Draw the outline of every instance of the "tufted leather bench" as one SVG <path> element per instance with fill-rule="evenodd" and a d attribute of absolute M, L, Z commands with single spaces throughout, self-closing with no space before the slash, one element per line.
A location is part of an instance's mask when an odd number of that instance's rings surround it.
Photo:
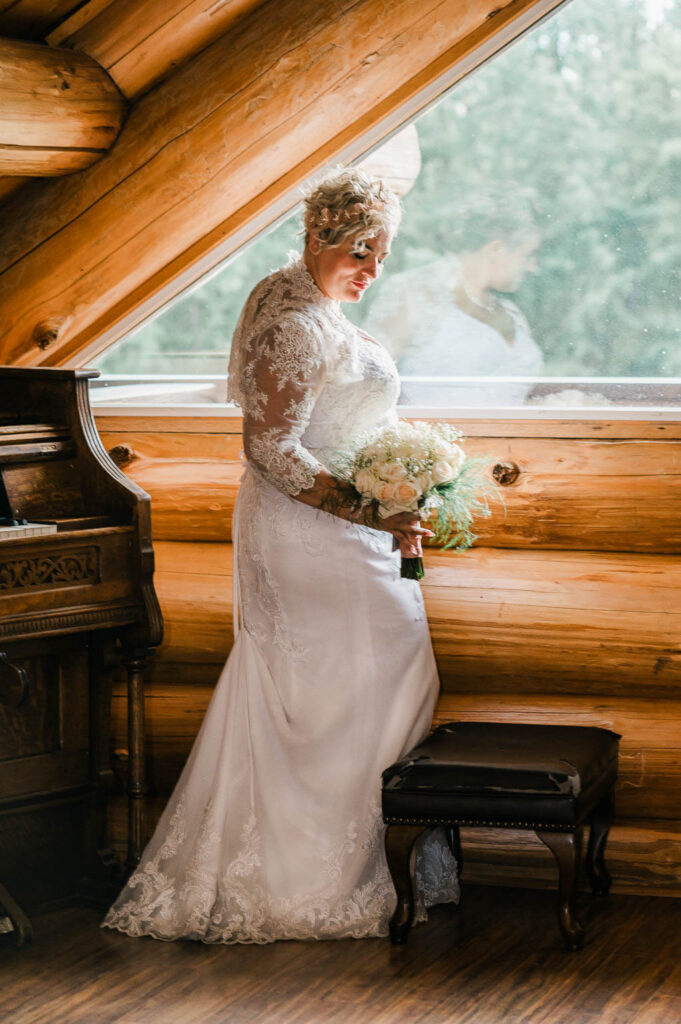
<path fill-rule="evenodd" d="M 555 856 L 559 873 L 558 922 L 568 950 L 579 949 L 585 936 L 574 909 L 584 824 L 591 825 L 585 866 L 594 895 L 607 895 L 611 881 L 604 862 L 604 850 L 614 809 L 614 789 L 617 773 L 619 735 L 609 730 L 591 727 L 475 722 L 453 722 L 440 726 L 421 744 L 383 773 L 382 805 L 386 831 L 386 856 L 399 901 L 389 927 L 392 943 L 406 943 L 414 912 L 411 855 L 417 838 L 429 827 L 444 826 L 461 874 L 460 825 L 533 830 Z"/>

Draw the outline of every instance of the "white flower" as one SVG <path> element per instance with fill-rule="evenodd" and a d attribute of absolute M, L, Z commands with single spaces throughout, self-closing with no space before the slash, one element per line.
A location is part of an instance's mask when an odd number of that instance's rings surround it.
<path fill-rule="evenodd" d="M 438 438 L 433 442 L 432 451 L 433 456 L 436 461 L 449 458 L 451 451 L 452 445 L 443 439 Z"/>
<path fill-rule="evenodd" d="M 379 474 L 383 479 L 393 482 L 397 482 L 406 479 L 408 475 L 406 468 L 401 462 L 394 461 L 386 463 L 383 465 Z"/>
<path fill-rule="evenodd" d="M 453 479 L 455 472 L 450 463 L 444 459 L 434 463 L 432 470 L 432 477 L 435 484 L 440 484 L 445 483 Z"/>
<path fill-rule="evenodd" d="M 380 504 L 385 504 L 393 501 L 395 497 L 395 491 L 396 485 L 389 481 L 375 480 L 373 488 L 373 496 Z"/>
<path fill-rule="evenodd" d="M 457 475 L 461 468 L 465 460 L 465 453 L 461 447 L 457 445 L 452 445 L 447 460 L 454 471 L 454 475 Z"/>
<path fill-rule="evenodd" d="M 393 484 L 393 500 L 402 506 L 406 509 L 415 508 L 421 492 L 417 485 L 407 480 Z"/>
<path fill-rule="evenodd" d="M 431 474 L 427 472 L 423 472 L 419 477 L 413 481 L 420 487 L 421 494 L 425 494 L 433 488 L 435 482 Z"/>

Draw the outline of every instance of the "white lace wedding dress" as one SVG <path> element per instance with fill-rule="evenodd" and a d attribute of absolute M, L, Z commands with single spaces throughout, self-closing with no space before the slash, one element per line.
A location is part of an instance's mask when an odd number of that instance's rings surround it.
<path fill-rule="evenodd" d="M 237 561 L 235 605 L 241 610 L 241 625 L 189 760 L 140 864 L 104 920 L 104 925 L 134 935 L 224 943 L 384 935 L 396 900 L 385 861 L 379 799 L 381 772 L 423 737 L 430 725 L 438 681 L 419 584 L 400 578 L 399 553 L 392 553 L 392 537 L 306 506 L 292 497 L 312 484 L 321 465 L 333 468 L 334 456 L 371 428 L 392 421 L 399 384 L 393 361 L 382 348 L 360 336 L 333 301 L 323 297 L 300 259 L 260 282 L 248 300 L 235 335 L 230 366 L 231 396 L 243 407 L 248 464 L 234 517 Z M 425 904 L 458 899 L 456 867 L 442 835 L 433 832 L 417 856 L 418 887 Z"/>

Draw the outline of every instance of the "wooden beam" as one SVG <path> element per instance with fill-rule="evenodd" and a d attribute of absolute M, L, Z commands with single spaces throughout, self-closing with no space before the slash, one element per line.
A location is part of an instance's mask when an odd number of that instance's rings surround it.
<path fill-rule="evenodd" d="M 39 193 L 15 204 L 0 231 L 0 330 L 3 336 L 2 361 L 19 365 L 65 365 L 112 342 L 111 330 L 202 259 L 215 263 L 235 245 L 234 235 L 275 202 L 290 196 L 297 182 L 390 118 L 398 124 L 404 104 L 424 95 L 426 88 L 444 88 L 443 74 L 491 46 L 505 43 L 560 0 L 512 0 L 500 7 L 497 0 L 397 0 L 389 5 L 379 0 L 270 0 L 137 103 L 112 153 L 73 181 L 46 182 Z M 61 321 L 61 329 L 45 349 L 33 337 L 37 323 Z"/>
<path fill-rule="evenodd" d="M 26 181 L 31 180 L 26 176 L 4 176 L 0 178 L 0 205 L 4 203 L 10 195 L 16 192 Z"/>
<path fill-rule="evenodd" d="M 127 99 L 135 99 L 154 85 L 175 72 L 178 67 L 225 32 L 261 4 L 264 0 L 118 0 L 113 4 L 103 0 L 89 0 L 49 34 L 47 41 L 51 44 L 79 50 L 88 54 L 107 70 Z"/>
<path fill-rule="evenodd" d="M 0 35 L 37 40 L 43 38 L 46 32 L 70 15 L 73 10 L 79 7 L 82 0 L 0 0 Z"/>
<path fill-rule="evenodd" d="M 0 174 L 38 176 L 62 175 L 88 167 L 108 149 L 118 134 L 124 114 L 125 102 L 108 75 L 88 56 L 23 41 L 0 39 Z"/>

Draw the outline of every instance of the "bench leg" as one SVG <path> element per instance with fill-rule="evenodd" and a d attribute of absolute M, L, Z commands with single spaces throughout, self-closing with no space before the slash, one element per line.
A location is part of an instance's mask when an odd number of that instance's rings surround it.
<path fill-rule="evenodd" d="M 457 825 L 446 825 L 445 829 L 450 850 L 457 864 L 457 873 L 460 882 L 462 872 L 463 862 L 459 826 Z"/>
<path fill-rule="evenodd" d="M 388 826 L 385 836 L 385 847 L 388 866 L 397 895 L 397 906 L 389 925 L 391 942 L 395 944 L 403 944 L 407 942 L 409 932 L 414 916 L 414 898 L 412 868 L 412 855 L 416 840 L 425 830 L 424 826 L 394 824 Z"/>
<path fill-rule="evenodd" d="M 583 929 L 575 913 L 575 900 L 583 834 L 581 827 L 572 832 L 552 832 L 536 831 L 537 836 L 553 853 L 558 865 L 559 873 L 558 921 L 568 951 L 580 949 L 584 940 Z"/>
<path fill-rule="evenodd" d="M 611 877 L 605 865 L 604 858 L 604 852 L 609 830 L 614 816 L 614 790 L 611 790 L 595 808 L 590 819 L 590 835 L 587 849 L 586 868 L 592 891 L 595 896 L 607 896 L 611 883 Z"/>
<path fill-rule="evenodd" d="M 6 888 L 0 883 L 0 921 L 2 925 L 1 934 L 11 936 L 11 940 L 15 946 L 20 947 L 31 942 L 33 933 L 31 923 L 27 916 L 10 895 Z"/>

